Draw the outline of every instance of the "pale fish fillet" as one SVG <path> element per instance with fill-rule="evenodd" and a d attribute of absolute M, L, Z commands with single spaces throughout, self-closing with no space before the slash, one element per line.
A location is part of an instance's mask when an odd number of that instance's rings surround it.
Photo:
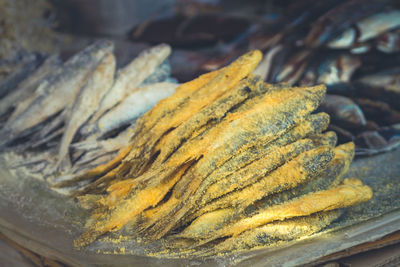
<path fill-rule="evenodd" d="M 129 64 L 117 73 L 117 77 L 114 84 L 101 101 L 100 107 L 93 117 L 89 120 L 88 126 L 82 129 L 81 133 L 85 134 L 89 134 L 93 128 L 89 126 L 93 124 L 108 110 L 117 104 L 132 90 L 136 89 L 146 78 L 152 74 L 155 70 L 171 53 L 171 49 L 167 44 L 162 44 L 144 51 Z"/>
<path fill-rule="evenodd" d="M 17 137 L 24 131 L 33 127 L 44 121 L 51 116 L 59 112 L 74 101 L 82 86 L 86 81 L 89 76 L 97 66 L 106 53 L 112 51 L 113 47 L 112 43 L 108 42 L 97 42 L 76 55 L 69 60 L 49 79 L 43 82 L 35 93 L 36 98 L 30 103 L 26 110 L 14 119 L 8 122 L 0 132 L 2 139 L 0 145 L 3 145 Z"/>
<path fill-rule="evenodd" d="M 130 122 L 150 109 L 158 102 L 162 99 L 167 97 L 173 94 L 178 85 L 178 84 L 166 82 L 161 82 L 141 87 L 134 91 L 129 95 L 119 104 L 101 117 L 97 124 L 97 131 L 94 133 L 98 136 L 101 136 L 109 131 L 119 127 Z"/>
<path fill-rule="evenodd" d="M 74 103 L 71 110 L 71 115 L 68 120 L 66 129 L 63 135 L 60 145 L 57 164 L 56 165 L 64 170 L 70 168 L 71 166 L 69 155 L 69 146 L 78 130 L 90 117 L 94 113 L 98 107 L 101 99 L 112 85 L 113 84 L 116 64 L 115 58 L 112 53 L 108 53 L 102 60 L 81 90 Z"/>

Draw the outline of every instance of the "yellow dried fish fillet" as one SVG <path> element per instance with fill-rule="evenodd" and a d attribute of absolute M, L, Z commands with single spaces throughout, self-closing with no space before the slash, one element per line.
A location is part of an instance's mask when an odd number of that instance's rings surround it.
<path fill-rule="evenodd" d="M 265 225 L 246 231 L 236 236 L 227 239 L 213 248 L 214 251 L 225 252 L 251 249 L 255 249 L 258 247 L 263 247 L 270 246 L 279 241 L 289 241 L 313 234 L 319 231 L 338 218 L 341 214 L 340 210 L 332 210 L 334 211 L 320 212 L 312 215 L 269 223 Z"/>
<path fill-rule="evenodd" d="M 344 175 L 346 174 L 350 167 L 351 163 L 354 158 L 355 152 L 355 146 L 353 142 L 349 142 L 335 147 L 335 157 L 333 160 L 333 164 L 339 165 L 343 165 L 343 168 L 338 168 L 336 169 L 337 173 L 336 178 L 332 183 L 332 186 L 335 186 L 343 182 Z"/>
<path fill-rule="evenodd" d="M 180 200 L 178 199 L 172 194 L 172 196 L 165 202 L 151 209 L 149 209 L 143 212 L 141 219 L 141 221 L 136 224 L 135 227 L 137 234 L 141 234 L 141 233 L 145 234 L 145 231 L 156 223 L 160 217 L 167 216 L 169 213 L 171 209 L 178 205 Z"/>
<path fill-rule="evenodd" d="M 261 211 L 258 214 L 251 217 L 242 219 L 235 223 L 227 226 L 217 232 L 212 233 L 211 239 L 214 239 L 225 236 L 237 235 L 244 231 L 260 226 L 273 221 L 282 220 L 294 217 L 305 216 L 322 211 L 327 211 L 354 205 L 367 201 L 372 198 L 372 191 L 370 187 L 363 185 L 361 181 L 354 178 L 344 180 L 343 184 L 330 189 L 309 194 L 283 204 L 271 207 Z"/>
<path fill-rule="evenodd" d="M 355 179 L 345 180 L 342 185 L 331 188 L 341 182 L 354 154 L 354 144 L 347 144 L 336 147 L 337 137 L 333 132 L 322 133 L 329 125 L 329 117 L 326 113 L 311 114 L 318 108 L 326 92 L 325 86 L 303 87 L 290 87 L 286 84 L 275 85 L 267 84 L 251 73 L 261 59 L 260 51 L 252 51 L 221 70 L 204 75 L 193 81 L 180 86 L 173 95 L 161 101 L 138 120 L 128 147 L 109 163 L 58 185 L 79 183 L 81 187 L 73 194 L 80 195 L 90 194 L 79 198 L 83 206 L 93 209 L 91 219 L 87 221 L 88 231 L 75 241 L 76 246 L 81 247 L 90 243 L 103 234 L 123 228 L 144 240 L 155 240 L 180 231 L 181 233 L 167 237 L 165 244 L 171 248 L 179 248 L 180 244 L 193 248 L 209 243 L 222 251 L 269 245 L 272 240 L 285 241 L 316 232 L 336 218 L 339 213 L 338 209 L 368 200 L 372 195 L 371 189 Z M 200 250 L 199 255 L 207 255 L 216 251 L 211 250 Z"/>
<path fill-rule="evenodd" d="M 175 151 L 167 161 L 158 168 L 167 168 L 172 167 L 193 159 L 202 158 L 196 165 L 198 175 L 196 176 L 201 180 L 211 170 L 218 166 L 234 154 L 239 153 L 255 142 L 266 143 L 275 139 L 285 132 L 317 107 L 322 98 L 326 87 L 321 86 L 304 89 L 286 89 L 278 93 L 274 92 L 264 97 L 264 101 L 261 102 L 252 109 L 230 114 L 224 118 L 221 122 L 207 132 L 193 139 L 189 140 Z M 144 177 L 153 177 L 147 175 L 143 177 L 138 177 L 138 180 L 145 181 Z M 131 168 L 129 159 L 124 163 Z M 280 101 L 282 97 L 285 97 L 286 103 Z M 178 190 L 181 190 L 180 185 L 177 185 Z M 221 163 L 215 163 L 216 159 Z M 152 171 L 157 171 L 155 167 Z M 197 168 L 200 164 L 200 170 Z"/>
<path fill-rule="evenodd" d="M 352 160 L 354 156 L 354 144 L 351 142 L 339 146 L 334 148 L 334 157 L 327 165 L 325 169 L 321 171 L 318 175 L 313 177 L 310 181 L 299 185 L 295 188 L 278 193 L 270 196 L 261 200 L 254 205 L 259 208 L 266 208 L 270 206 L 280 204 L 289 201 L 298 197 L 309 193 L 328 189 L 333 186 L 336 186 L 342 182 L 343 177 L 348 170 L 350 166 Z"/>
<path fill-rule="evenodd" d="M 243 55 L 228 66 L 219 70 L 202 75 L 196 79 L 181 85 L 176 90 L 176 94 L 172 97 L 167 98 L 159 102 L 152 110 L 145 114 L 142 118 L 138 120 L 138 126 L 140 130 L 142 125 L 147 126 L 143 128 L 147 131 L 154 127 L 160 119 L 175 111 L 180 106 L 188 100 L 188 97 L 205 95 L 210 92 L 214 94 L 226 90 L 251 73 L 261 59 L 262 55 L 260 51 L 256 50 Z M 200 89 L 205 92 L 196 92 Z M 201 99 L 195 99 L 198 101 Z"/>
<path fill-rule="evenodd" d="M 212 212 L 204 214 L 195 220 L 179 234 L 174 236 L 178 238 L 183 238 L 200 239 L 211 234 L 216 231 L 222 228 L 234 218 L 236 213 L 234 208 L 227 208 L 225 209 L 216 210 Z"/>

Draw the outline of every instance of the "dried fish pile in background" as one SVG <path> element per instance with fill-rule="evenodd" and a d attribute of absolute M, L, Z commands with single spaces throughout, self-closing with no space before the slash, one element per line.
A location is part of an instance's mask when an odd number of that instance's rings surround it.
<path fill-rule="evenodd" d="M 266 81 L 272 83 L 285 82 L 291 85 L 310 85 L 323 83 L 327 85 L 328 95 L 320 109 L 329 113 L 332 119 L 331 129 L 338 133 L 339 143 L 354 141 L 356 145 L 356 155 L 368 155 L 386 151 L 400 146 L 400 85 L 399 81 L 400 43 L 400 4 L 394 0 L 354 0 L 302 1 L 275 1 L 251 1 L 252 5 L 217 1 L 208 2 L 194 1 L 179 5 L 174 16 L 148 22 L 133 29 L 131 36 L 133 40 L 152 42 L 168 41 L 174 48 L 190 48 L 190 52 L 182 51 L 173 58 L 172 62 L 178 78 L 193 77 L 193 73 L 201 73 L 219 68 L 250 49 L 261 49 L 265 56 L 257 71 Z M 185 68 L 180 67 L 184 61 Z M 196 47 L 201 49 L 193 51 Z"/>
<path fill-rule="evenodd" d="M 256 50 L 245 54 L 228 66 L 201 76 L 178 87 L 173 95 L 161 101 L 138 120 L 129 145 L 121 150 L 115 158 L 107 163 L 85 173 L 56 180 L 53 187 L 81 187 L 74 192 L 84 207 L 92 210 L 92 218 L 88 223 L 88 230 L 74 242 L 77 247 L 86 246 L 104 234 L 127 227 L 129 234 L 147 240 L 155 240 L 167 236 L 167 246 L 174 248 L 192 248 L 211 243 L 215 245 L 211 251 L 201 252 L 205 254 L 274 245 L 278 241 L 293 240 L 316 232 L 322 229 L 340 216 L 340 209 L 367 201 L 372 197 L 372 190 L 356 178 L 342 180 L 354 156 L 354 143 L 348 143 L 335 147 L 337 139 L 335 132 L 322 133 L 329 125 L 329 116 L 325 113 L 314 113 L 325 96 L 325 86 L 299 87 L 266 84 L 260 77 L 252 74 L 261 59 L 262 53 Z"/>
<path fill-rule="evenodd" d="M 113 52 L 113 43 L 105 41 L 99 41 L 78 53 L 62 64 L 58 56 L 42 56 L 32 55 L 30 60 L 21 62 L 21 70 L 3 80 L 0 85 L 3 97 L 0 101 L 0 113 L 2 125 L 0 132 L 2 148 L 11 150 L 10 157 L 14 157 L 11 168 L 26 166 L 31 173 L 38 173 L 45 177 L 54 175 L 75 173 L 108 161 L 122 147 L 127 146 L 135 119 L 145 112 L 161 99 L 173 93 L 177 85 L 170 77 L 170 70 L 167 59 L 171 51 L 169 46 L 163 44 L 147 49 L 123 68 L 116 72 L 116 62 Z"/>

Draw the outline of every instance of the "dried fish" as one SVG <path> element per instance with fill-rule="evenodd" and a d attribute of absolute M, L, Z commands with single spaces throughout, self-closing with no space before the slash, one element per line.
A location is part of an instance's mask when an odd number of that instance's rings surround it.
<path fill-rule="evenodd" d="M 170 77 L 171 73 L 171 67 L 169 63 L 169 59 L 167 57 L 160 65 L 155 68 L 154 72 L 147 77 L 141 84 L 140 86 L 150 85 L 151 84 L 165 82 L 175 82 L 176 84 L 176 80 Z"/>
<path fill-rule="evenodd" d="M 308 139 L 303 139 L 286 146 L 278 147 L 272 147 L 271 151 L 260 159 L 255 161 L 222 180 L 219 180 L 208 187 L 207 192 L 203 195 L 202 199 L 209 202 L 215 199 L 233 191 L 247 186 L 256 182 L 262 177 L 266 175 L 273 170 L 302 153 L 312 148 L 312 141 Z"/>
<path fill-rule="evenodd" d="M 120 73 L 115 82 L 114 75 L 116 62 L 109 45 L 101 43 L 89 48 L 47 75 L 33 91 L 17 109 L 19 113 L 8 122 L 3 133 L 13 130 L 16 138 L 28 130 L 35 132 L 21 148 L 43 148 L 33 162 L 27 160 L 24 165 L 33 171 L 52 176 L 48 181 L 56 191 L 78 197 L 83 206 L 92 210 L 92 217 L 87 223 L 88 230 L 74 242 L 77 247 L 86 246 L 104 234 L 127 227 L 146 240 L 152 240 L 164 237 L 173 248 L 185 243 L 197 246 L 213 241 L 221 251 L 241 248 L 235 243 L 242 238 L 252 247 L 269 244 L 270 239 L 256 239 L 257 235 L 285 227 L 290 231 L 287 235 L 276 231 L 275 240 L 288 240 L 317 231 L 338 216 L 339 212 L 325 212 L 367 201 L 372 194 L 369 188 L 352 179 L 340 185 L 354 155 L 354 144 L 347 144 L 336 147 L 337 137 L 333 132 L 322 133 L 329 125 L 329 116 L 325 113 L 313 114 L 324 99 L 326 86 L 291 87 L 286 83 L 276 85 L 265 83 L 259 76 L 252 74 L 261 59 L 261 51 L 251 51 L 224 68 L 205 74 L 194 80 L 178 86 L 165 80 L 169 71 L 162 63 L 169 54 L 169 47 L 160 46 L 161 52 L 153 57 L 145 52 L 140 61 L 134 61 Z M 66 89 L 67 84 L 74 89 L 64 104 L 58 99 L 42 118 L 26 128 L 16 128 L 41 104 L 47 104 Z M 138 71 L 138 66 L 147 66 L 138 77 L 130 77 Z M 295 221 L 304 226 L 301 230 L 293 227 Z M 61 172 L 62 176 L 53 174 L 56 166 Z M 63 134 L 59 145 L 55 138 Z M 151 58 L 149 65 L 142 58 Z M 288 71 L 288 80 L 294 78 Z M 319 204 L 310 206 L 316 199 Z M 307 57 L 311 50 L 304 50 Z M 215 240 L 221 237 L 227 241 Z"/>
<path fill-rule="evenodd" d="M 101 61 L 83 86 L 71 108 L 71 114 L 67 123 L 60 145 L 57 164 L 57 168 L 61 168 L 62 170 L 66 170 L 70 169 L 69 146 L 78 130 L 83 124 L 96 110 L 102 98 L 113 84 L 116 64 L 115 58 L 112 53 L 107 53 Z"/>
<path fill-rule="evenodd" d="M 147 125 L 153 121 L 145 121 L 146 115 L 139 119 L 137 123 L 137 130 L 134 136 L 138 137 L 135 142 L 135 146 L 130 152 L 126 159 L 124 165 L 128 165 L 131 170 L 138 175 L 143 171 L 155 151 L 152 151 L 154 146 L 159 140 L 163 136 L 171 129 L 178 126 L 184 121 L 204 107 L 211 103 L 225 92 L 232 88 L 236 83 L 253 71 L 261 57 L 260 51 L 254 51 L 243 56 L 224 69 L 217 73 L 213 79 L 208 83 L 193 92 L 193 97 L 189 98 L 184 96 L 199 85 L 194 82 L 177 88 L 178 98 L 172 99 L 179 101 L 182 94 L 184 102 L 178 109 L 175 109 L 177 103 L 170 106 L 167 101 L 162 101 L 161 106 L 173 109 L 172 113 L 163 113 L 166 115 L 153 127 L 145 129 L 142 125 Z M 185 92 L 188 87 L 189 92 Z M 179 117 L 174 115 L 179 113 Z M 207 79 L 206 77 L 202 78 L 198 79 Z M 198 101 L 199 98 L 203 101 Z"/>
<path fill-rule="evenodd" d="M 290 190 L 284 191 L 267 197 L 259 201 L 254 205 L 250 206 L 250 211 L 255 207 L 265 207 L 283 203 L 296 197 L 320 190 L 328 189 L 330 186 L 339 184 L 343 176 L 347 171 L 354 155 L 354 146 L 350 143 L 335 148 L 335 155 L 332 161 L 328 163 L 327 167 L 325 170 L 312 180 L 296 187 Z M 206 210 L 201 206 L 196 210 L 200 211 L 190 217 L 186 222 L 189 222 L 196 218 L 183 232 L 177 235 L 178 237 L 193 238 L 200 237 L 205 233 L 200 233 L 198 223 L 203 231 L 209 231 L 218 229 L 223 220 L 224 224 L 232 221 L 235 218 L 242 216 L 242 214 L 233 208 L 226 208 L 203 214 Z M 329 139 L 336 136 L 331 132 L 324 136 L 329 138 L 322 142 L 328 141 Z M 193 233 L 193 228 L 198 230 L 194 230 L 197 234 Z M 207 223 L 208 227 L 202 227 Z M 246 209 L 245 213 L 250 212 Z M 318 141 L 322 141 L 319 137 Z M 209 220 L 208 218 L 214 218 Z"/>
<path fill-rule="evenodd" d="M 309 115 L 305 120 L 300 123 L 286 133 L 280 138 L 269 144 L 265 145 L 252 147 L 240 154 L 232 158 L 226 162 L 220 167 L 212 172 L 209 179 L 220 183 L 229 177 L 242 168 L 261 158 L 269 153 L 273 153 L 274 149 L 278 149 L 282 146 L 290 146 L 290 143 L 310 135 L 321 132 L 326 129 L 329 123 L 329 118 L 327 114 L 323 113 Z M 215 185 L 212 183 L 207 191 Z M 210 198 L 204 196 L 202 198 Z"/>
<path fill-rule="evenodd" d="M 356 29 L 351 28 L 345 31 L 340 35 L 333 40 L 328 43 L 328 47 L 333 48 L 347 48 L 356 43 L 364 42 L 369 40 L 387 31 L 391 30 L 400 26 L 400 10 L 389 10 L 389 11 L 377 13 L 370 16 L 361 20 L 356 23 Z"/>
<path fill-rule="evenodd" d="M 89 122 L 87 127 L 80 132 L 87 134 L 93 130 L 90 125 L 94 123 L 108 110 L 112 108 L 139 86 L 148 76 L 152 74 L 159 65 L 169 56 L 171 49 L 168 45 L 163 44 L 144 51 L 123 69 L 118 72 L 117 77 L 114 84 L 101 101 L 100 107 Z"/>
<path fill-rule="evenodd" d="M 217 245 L 213 249 L 213 255 L 215 251 L 222 252 L 228 252 L 233 250 L 238 251 L 242 250 L 255 249 L 267 246 L 272 246 L 280 241 L 288 241 L 297 239 L 304 236 L 308 236 L 319 231 L 331 223 L 339 218 L 342 213 L 340 210 L 332 210 L 334 211 L 320 212 L 309 216 L 296 218 L 287 220 L 274 222 L 246 231 L 236 236 L 229 238 Z M 211 253 L 203 253 L 207 255 Z"/>
<path fill-rule="evenodd" d="M 275 205 L 284 203 L 288 201 L 313 192 L 330 189 L 330 187 L 339 185 L 343 180 L 344 175 L 346 174 L 354 157 L 354 143 L 347 143 L 339 146 L 334 149 L 334 157 L 327 165 L 325 169 L 320 172 L 319 175 L 315 176 L 309 181 L 289 190 L 266 197 L 257 202 L 254 206 L 260 208 L 266 208 Z M 250 206 L 245 212 L 247 214 L 252 214 L 254 207 Z"/>
<path fill-rule="evenodd" d="M 53 115 L 61 111 L 75 99 L 81 88 L 94 68 L 98 65 L 99 61 L 103 58 L 104 54 L 112 50 L 112 45 L 107 42 L 98 42 L 79 53 L 68 61 L 50 77 L 41 83 L 32 100 L 23 112 L 12 120 L 9 120 L 0 132 L 2 137 L 1 145 L 5 145 L 25 131 L 37 125 Z"/>
<path fill-rule="evenodd" d="M 233 113 L 231 117 L 227 116 L 226 121 L 222 121 L 219 125 L 210 130 L 210 135 L 204 138 L 206 142 L 213 140 L 211 144 L 212 151 L 199 152 L 204 156 L 191 169 L 187 174 L 183 176 L 175 186 L 173 193 L 169 201 L 174 201 L 178 199 L 180 204 L 171 211 L 172 214 L 165 219 L 160 218 L 159 225 L 155 224 L 152 228 L 155 232 L 155 236 L 165 235 L 195 204 L 192 198 L 188 204 L 187 200 L 193 192 L 197 190 L 205 175 L 208 175 L 211 169 L 218 167 L 226 160 L 233 156 L 237 153 L 246 149 L 252 145 L 270 142 L 285 132 L 306 115 L 307 115 L 318 106 L 324 92 L 324 87 L 315 87 L 313 88 L 304 88 L 296 90 L 284 89 L 278 92 L 273 92 L 265 96 L 265 100 L 256 105 L 249 111 L 237 114 Z M 177 159 L 173 156 L 179 157 L 179 153 L 194 153 L 198 154 L 199 147 L 204 147 L 201 143 L 193 143 L 193 149 L 190 145 L 179 150 L 169 159 L 171 164 Z M 286 99 L 285 103 L 280 102 L 278 99 Z M 244 140 L 240 136 L 247 136 Z M 230 122 L 234 118 L 237 120 Z M 237 125 L 242 125 L 238 129 Z M 257 194 L 253 195 L 256 199 Z M 181 207 L 184 202 L 185 206 Z"/>
<path fill-rule="evenodd" d="M 173 94 L 178 84 L 165 82 L 154 83 L 138 88 L 125 96 L 125 98 L 118 104 L 103 115 L 96 123 L 96 129 L 94 132 L 97 136 L 101 136 L 108 132 L 131 122 L 147 111 L 162 99 L 167 97 Z"/>
<path fill-rule="evenodd" d="M 236 87 L 233 88 L 227 92 L 219 99 L 202 110 L 180 125 L 172 132 L 165 136 L 162 141 L 159 142 L 156 149 L 160 150 L 160 154 L 157 158 L 157 162 L 154 164 L 165 162 L 174 150 L 175 152 L 181 144 L 183 140 L 190 138 L 192 134 L 196 135 L 196 131 L 202 126 L 207 124 L 210 120 L 218 121 L 227 116 L 232 108 L 244 102 L 253 95 L 257 95 L 258 91 L 266 91 L 268 88 L 259 88 L 259 84 L 260 80 L 255 77 L 250 79 L 246 79 Z"/>
<path fill-rule="evenodd" d="M 225 236 L 235 236 L 249 229 L 251 229 L 276 220 L 283 220 L 288 218 L 304 216 L 323 211 L 327 211 L 349 206 L 359 203 L 367 201 L 372 197 L 372 190 L 367 186 L 363 185 L 361 181 L 354 178 L 344 180 L 343 184 L 324 191 L 318 191 L 280 205 L 273 206 L 259 211 L 259 213 L 251 217 L 242 219 L 215 232 L 205 237 L 213 240 Z"/>
<path fill-rule="evenodd" d="M 174 236 L 176 238 L 183 238 L 196 239 L 201 238 L 204 236 L 208 236 L 216 231 L 221 229 L 228 223 L 230 223 L 236 214 L 235 209 L 231 208 L 226 208 L 224 209 L 220 209 L 210 212 L 198 217 L 187 227 L 180 233 Z"/>
<path fill-rule="evenodd" d="M 222 165 L 211 173 L 207 179 L 207 182 L 203 181 L 196 194 L 197 198 L 201 197 L 193 208 L 181 221 L 182 225 L 187 222 L 207 211 L 204 209 L 198 210 L 198 208 L 218 197 L 222 196 L 226 192 L 225 183 L 233 185 L 230 177 L 235 175 L 235 173 L 243 171 L 256 160 L 264 157 L 271 153 L 274 154 L 274 150 L 282 150 L 278 147 L 294 147 L 298 144 L 287 145 L 294 141 L 322 131 L 329 125 L 329 118 L 327 114 L 319 113 L 310 116 L 285 134 L 279 139 L 269 144 L 262 146 L 258 146 L 252 147 L 227 161 Z M 284 161 L 291 158 L 280 158 L 278 157 L 271 160 L 270 165 L 271 167 L 279 165 L 279 161 Z M 300 148 L 297 152 L 308 150 L 306 148 Z M 290 150 L 285 152 L 288 157 L 291 153 Z M 263 171 L 268 168 L 261 167 L 260 171 Z M 298 142 L 305 144 L 310 143 L 306 139 L 306 142 Z M 277 154 L 281 153 L 283 151 L 278 151 Z M 247 181 L 248 184 L 252 182 Z M 309 150 L 311 147 L 309 144 Z"/>
<path fill-rule="evenodd" d="M 327 94 L 325 99 L 322 103 L 320 108 L 321 110 L 330 114 L 334 123 L 340 126 L 350 127 L 354 128 L 357 127 L 361 127 L 366 125 L 366 119 L 360 107 L 350 99 L 346 97 L 337 95 L 331 95 Z"/>

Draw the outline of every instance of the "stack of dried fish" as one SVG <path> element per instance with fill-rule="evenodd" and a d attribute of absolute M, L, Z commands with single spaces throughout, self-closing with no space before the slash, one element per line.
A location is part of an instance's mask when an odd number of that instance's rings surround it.
<path fill-rule="evenodd" d="M 326 86 L 300 87 L 266 84 L 260 77 L 252 74 L 261 59 L 261 52 L 256 50 L 246 54 L 228 66 L 201 76 L 178 87 L 173 95 L 161 101 L 138 120 L 129 145 L 120 151 L 119 155 L 109 162 L 83 174 L 57 182 L 54 186 L 59 187 L 78 185 L 85 181 L 90 182 L 75 192 L 84 207 L 93 209 L 92 220 L 88 222 L 89 230 L 76 240 L 75 245 L 79 247 L 86 246 L 101 236 L 129 225 L 132 234 L 148 240 L 153 240 L 168 236 L 168 246 L 177 247 L 190 245 L 199 246 L 212 242 L 216 245 L 211 253 L 269 245 L 276 241 L 292 240 L 318 231 L 340 216 L 340 208 L 367 201 L 372 197 L 372 190 L 356 178 L 342 180 L 354 156 L 354 143 L 347 143 L 336 147 L 336 134 L 332 132 L 321 133 L 329 126 L 329 116 L 325 113 L 313 114 L 324 98 Z"/>
<path fill-rule="evenodd" d="M 169 65 L 166 61 L 172 49 L 166 45 L 158 45 L 143 52 L 129 64 L 115 74 L 116 62 L 113 52 L 113 44 L 106 41 L 99 41 L 63 63 L 57 56 L 47 57 L 34 68 L 27 68 L 33 63 L 29 61 L 21 68 L 24 75 L 15 75 L 10 79 L 4 79 L 0 86 L 6 94 L 0 101 L 0 111 L 3 123 L 0 133 L 2 147 L 11 147 L 18 152 L 12 163 L 14 167 L 23 165 L 28 166 L 30 172 L 37 172 L 45 176 L 77 172 L 108 161 L 122 147 L 127 145 L 134 120 L 162 99 L 173 93 L 177 85 L 169 76 Z"/>

